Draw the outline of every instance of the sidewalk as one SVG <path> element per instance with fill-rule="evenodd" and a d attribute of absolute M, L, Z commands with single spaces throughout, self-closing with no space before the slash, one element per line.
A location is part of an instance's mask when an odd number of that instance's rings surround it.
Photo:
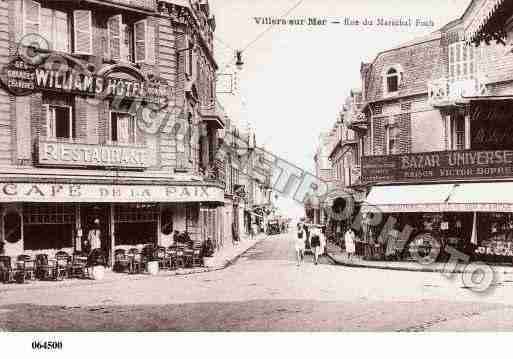
<path fill-rule="evenodd" d="M 346 253 L 341 251 L 340 247 L 337 246 L 332 243 L 328 243 L 327 248 L 329 258 L 338 265 L 350 267 L 375 269 L 396 270 L 401 271 L 424 272 L 431 272 L 444 273 L 448 272 L 453 273 L 464 273 L 466 268 L 466 264 L 460 262 L 456 268 L 453 268 L 454 264 L 448 263 L 434 263 L 430 265 L 425 265 L 412 261 L 373 261 L 365 260 L 359 257 L 355 257 L 350 260 L 348 260 Z M 489 264 L 496 273 L 505 274 L 513 274 L 513 266 Z"/>
<path fill-rule="evenodd" d="M 101 280 L 97 281 L 89 279 L 80 279 L 72 278 L 61 281 L 33 281 L 22 284 L 12 283 L 6 284 L 0 283 L 0 293 L 4 293 L 10 291 L 26 290 L 46 288 L 59 288 L 85 286 L 92 286 L 98 284 L 128 280 L 144 280 L 150 278 L 161 277 L 182 276 L 201 273 L 205 273 L 224 269 L 232 264 L 242 255 L 261 241 L 266 238 L 266 235 L 261 234 L 252 239 L 243 239 L 235 246 L 231 243 L 225 243 L 224 247 L 213 255 L 215 256 L 208 259 L 208 266 L 193 268 L 183 268 L 175 270 L 160 271 L 157 275 L 152 276 L 147 274 L 137 274 L 117 273 L 108 269 L 105 273 L 105 277 Z"/>

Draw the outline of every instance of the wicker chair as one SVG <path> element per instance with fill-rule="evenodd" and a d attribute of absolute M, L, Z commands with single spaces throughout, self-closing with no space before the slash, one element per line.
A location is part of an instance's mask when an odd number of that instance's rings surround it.
<path fill-rule="evenodd" d="M 123 249 L 116 249 L 114 253 L 114 268 L 113 266 L 114 271 L 119 272 L 125 272 L 129 270 L 130 263 L 130 259 L 127 255 L 125 250 Z"/>
<path fill-rule="evenodd" d="M 192 249 L 193 253 L 192 254 L 192 266 L 194 267 L 198 267 L 203 265 L 202 254 L 202 248 L 203 250 L 201 243 L 197 242 L 195 242 Z"/>
<path fill-rule="evenodd" d="M 16 268 L 13 267 L 11 261 L 11 257 L 7 256 L 0 256 L 0 277 L 3 283 L 10 283 L 20 279 L 20 271 Z"/>
<path fill-rule="evenodd" d="M 18 268 L 21 272 L 20 275 L 23 281 L 28 280 L 34 280 L 35 278 L 35 260 L 34 260 L 28 255 L 19 255 L 17 259 L 18 263 Z"/>
<path fill-rule="evenodd" d="M 161 269 L 165 269 L 167 270 L 171 268 L 169 257 L 169 256 L 165 248 L 166 247 L 158 247 L 156 251 L 155 255 L 159 263 L 159 268 Z"/>
<path fill-rule="evenodd" d="M 169 263 L 169 268 L 172 269 L 176 269 L 177 265 L 177 250 L 176 246 L 169 246 L 167 250 L 167 256 Z"/>
<path fill-rule="evenodd" d="M 37 254 L 35 258 L 35 274 L 37 279 L 44 280 L 54 279 L 56 268 L 56 261 L 49 259 L 47 254 Z"/>
<path fill-rule="evenodd" d="M 129 264 L 129 273 L 132 274 L 137 274 L 142 272 L 143 263 L 142 256 L 140 252 L 137 248 L 131 248 L 128 253 L 127 257 L 128 257 L 130 261 Z"/>
<path fill-rule="evenodd" d="M 85 253 L 79 252 L 74 252 L 72 262 L 70 268 L 70 275 L 71 277 L 80 278 L 85 278 L 87 274 L 87 256 Z"/>
<path fill-rule="evenodd" d="M 178 246 L 176 249 L 176 268 L 184 268 L 185 266 L 184 246 Z"/>
<path fill-rule="evenodd" d="M 194 252 L 193 248 L 189 247 L 186 247 L 184 250 L 184 257 L 185 267 L 193 267 L 193 262 Z"/>
<path fill-rule="evenodd" d="M 71 270 L 71 256 L 67 253 L 62 251 L 57 253 L 56 253 L 55 257 L 56 263 L 56 267 L 54 275 L 54 279 L 57 280 L 63 280 L 68 278 Z"/>

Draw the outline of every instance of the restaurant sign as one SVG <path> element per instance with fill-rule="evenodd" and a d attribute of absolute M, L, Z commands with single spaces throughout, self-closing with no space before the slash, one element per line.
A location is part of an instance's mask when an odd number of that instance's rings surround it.
<path fill-rule="evenodd" d="M 140 147 L 116 146 L 68 143 L 64 143 L 44 141 L 39 141 L 38 161 L 39 165 L 47 166 L 72 167 L 82 167 L 86 166 L 93 167 L 112 167 L 142 169 L 149 166 L 149 149 Z"/>
<path fill-rule="evenodd" d="M 0 202 L 56 202 L 71 203 L 75 202 L 114 203 L 141 203 L 178 202 L 182 203 L 189 202 L 224 202 L 224 191 L 220 188 L 202 185 L 193 186 L 181 185 L 171 185 L 167 186 L 155 185 L 104 185 L 39 183 L 5 183 L 0 183 Z"/>
<path fill-rule="evenodd" d="M 166 84 L 154 81 L 134 81 L 115 77 L 82 72 L 63 66 L 66 70 L 55 71 L 44 63 L 38 66 L 34 66 L 25 62 L 22 57 L 17 57 L 3 68 L 0 79 L 8 91 L 17 96 L 28 95 L 37 91 L 46 90 L 62 93 L 67 93 L 85 96 L 106 98 L 113 97 L 132 99 L 138 99 L 153 103 L 167 103 L 167 99 L 171 94 L 171 88 Z M 119 72 L 124 71 L 120 67 Z"/>
<path fill-rule="evenodd" d="M 420 153 L 398 155 L 362 157 L 362 182 L 368 184 L 377 183 L 412 182 L 481 179 L 513 178 L 513 150 L 481 151 L 465 150 L 463 151 L 451 151 Z"/>

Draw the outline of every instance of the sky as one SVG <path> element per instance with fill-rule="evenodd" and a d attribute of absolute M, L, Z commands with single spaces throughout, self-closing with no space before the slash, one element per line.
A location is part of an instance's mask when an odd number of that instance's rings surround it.
<path fill-rule="evenodd" d="M 234 66 L 234 54 L 236 49 L 243 50 L 244 68 L 238 73 L 237 90 L 232 94 L 217 94 L 232 119 L 244 127 L 249 123 L 256 135 L 257 145 L 309 172 L 314 173 L 314 155 L 320 132 L 331 129 L 351 88 L 361 88 L 360 71 L 361 62 L 371 62 L 379 52 L 434 31 L 462 15 L 471 0 L 431 0 L 427 1 L 377 0 L 210 0 L 211 9 L 216 18 L 215 54 L 220 74 L 233 74 L 236 70 Z M 362 21 L 366 18 L 376 22 L 377 18 L 395 19 L 431 20 L 435 26 L 368 26 L 343 24 L 346 18 Z M 315 18 L 328 21 L 328 25 L 271 25 L 257 24 L 255 17 L 289 20 Z M 278 200 L 279 206 L 290 216 L 297 217 L 303 214 L 302 206 L 286 196 L 281 196 Z M 342 24 L 330 24 L 338 20 Z"/>

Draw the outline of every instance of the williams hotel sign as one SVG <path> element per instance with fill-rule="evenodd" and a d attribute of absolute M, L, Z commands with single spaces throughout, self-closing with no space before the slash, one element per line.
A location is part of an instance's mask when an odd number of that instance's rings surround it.
<path fill-rule="evenodd" d="M 96 96 L 105 98 L 116 97 L 138 99 L 148 102 L 161 104 L 167 102 L 167 98 L 171 95 L 171 88 L 166 84 L 154 81 L 135 81 L 90 73 L 85 73 L 66 67 L 66 71 L 56 71 L 44 63 L 36 67 L 27 63 L 20 57 L 17 57 L 3 68 L 0 78 L 5 88 L 13 94 L 19 96 L 28 95 L 34 92 L 44 90 L 62 93 L 69 93 L 84 96 Z"/>

